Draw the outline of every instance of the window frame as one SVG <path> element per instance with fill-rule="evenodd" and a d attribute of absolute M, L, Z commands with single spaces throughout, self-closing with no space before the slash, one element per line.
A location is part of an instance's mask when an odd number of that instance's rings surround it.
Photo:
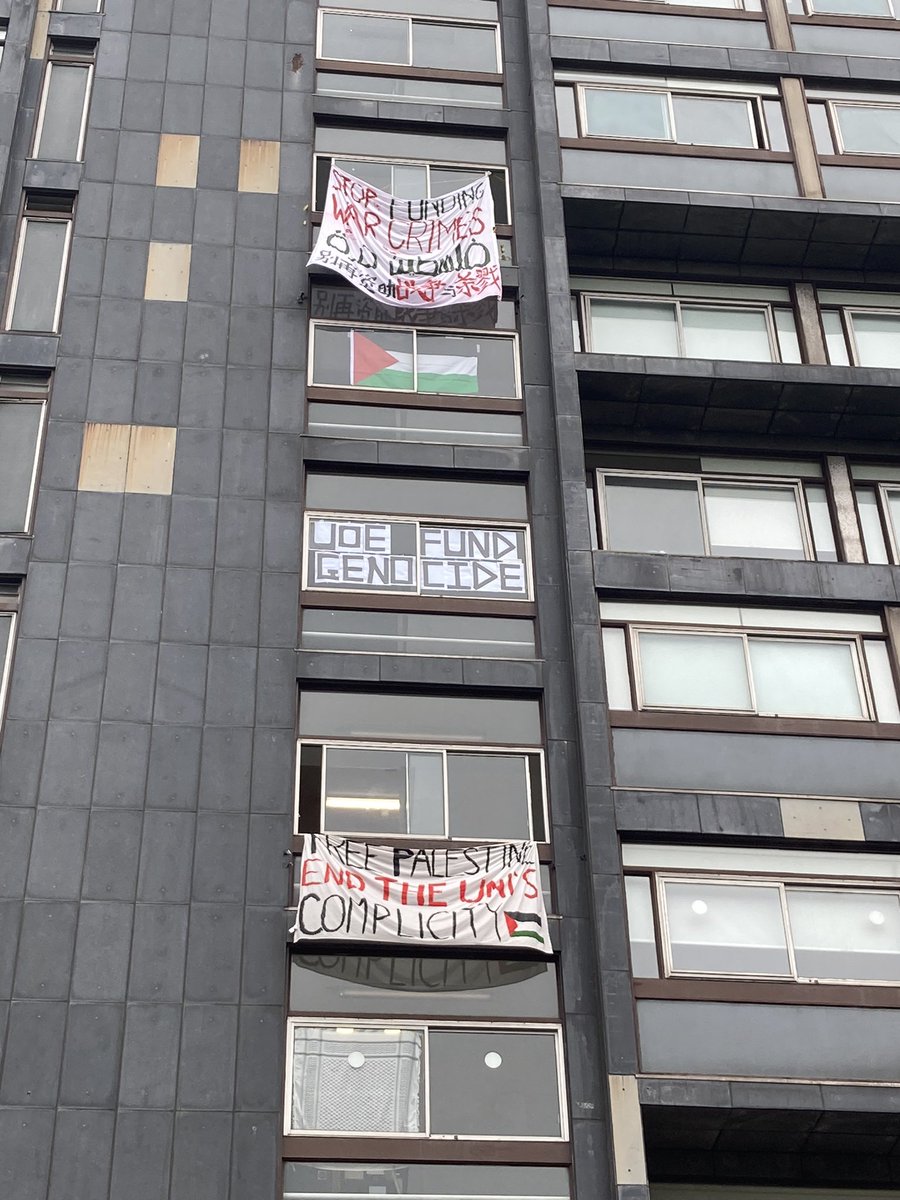
<path fill-rule="evenodd" d="M 373 842 L 413 842 L 420 844 L 435 842 L 457 845 L 472 844 L 472 837 L 448 834 L 450 808 L 448 758 L 452 753 L 506 757 L 521 755 L 526 764 L 528 840 L 535 840 L 539 847 L 549 851 L 551 834 L 548 793 L 546 758 L 542 747 L 480 745 L 475 743 L 379 742 L 372 739 L 351 740 L 345 739 L 325 740 L 301 737 L 297 739 L 294 796 L 294 835 L 299 836 L 305 823 L 301 815 L 302 750 L 305 745 L 322 749 L 318 803 L 318 829 L 342 836 L 363 838 Z M 326 791 L 327 758 L 329 750 L 344 750 L 396 751 L 406 753 L 440 753 L 443 761 L 443 811 L 445 832 L 441 834 L 362 833 L 346 830 L 325 831 L 324 816 Z M 539 807 L 545 834 L 544 839 L 536 839 L 534 825 L 535 798 L 533 791 L 535 768 L 540 782 L 541 792 Z M 514 838 L 492 839 L 499 842 L 518 840 Z"/>
<path fill-rule="evenodd" d="M 819 88 L 807 88 L 806 99 L 811 112 L 814 145 L 819 160 L 830 163 L 836 160 L 858 158 L 865 164 L 879 160 L 893 160 L 900 157 L 900 147 L 895 151 L 850 149 L 846 148 L 840 125 L 838 109 L 842 107 L 898 111 L 900 107 L 900 95 L 895 94 L 882 97 L 879 93 L 868 94 L 857 92 L 849 92 L 845 95 L 829 93 Z M 824 110 L 827 131 L 832 144 L 830 149 L 820 149 L 816 136 L 817 124 L 814 109 Z M 866 18 L 882 23 L 887 18 Z"/>
<path fill-rule="evenodd" d="M 323 64 L 342 63 L 373 66 L 380 68 L 395 67 L 400 69 L 423 70 L 438 76 L 459 74 L 455 71 L 417 66 L 413 61 L 413 24 L 438 25 L 455 25 L 493 30 L 496 70 L 490 73 L 478 72 L 479 77 L 484 74 L 495 75 L 502 80 L 503 70 L 502 48 L 499 22 L 483 21 L 473 18 L 432 17 L 392 12 L 388 9 L 382 12 L 346 8 L 334 8 L 320 4 L 317 12 L 316 35 L 316 59 Z M 330 15 L 336 15 L 403 20 L 407 25 L 407 62 L 390 63 L 349 57 L 338 59 L 323 56 L 322 52 L 325 18 Z"/>
<path fill-rule="evenodd" d="M 821 315 L 834 314 L 838 317 L 850 366 L 866 369 L 891 370 L 900 370 L 900 364 L 896 367 L 872 367 L 862 362 L 853 319 L 855 315 L 867 315 L 883 317 L 894 316 L 898 323 L 898 333 L 900 333 L 900 309 L 853 304 L 841 305 L 830 303 L 825 303 L 820 306 Z M 829 365 L 841 366 L 846 364 L 831 364 L 829 355 Z M 826 354 L 828 349 L 826 336 Z"/>
<path fill-rule="evenodd" d="M 16 590 L 11 591 L 0 591 L 0 617 L 10 617 L 8 641 L 4 652 L 0 658 L 0 744 L 2 744 L 3 725 L 11 686 L 13 663 L 15 652 L 20 603 L 20 593 Z"/>
<path fill-rule="evenodd" d="M 422 1143 L 466 1143 L 479 1142 L 561 1144 L 569 1140 L 565 1062 L 561 1024 L 545 1020 L 485 1021 L 481 1022 L 436 1018 L 430 1020 L 392 1016 L 379 1019 L 359 1019 L 343 1014 L 338 1017 L 323 1015 L 287 1016 L 283 1135 L 289 1138 L 348 1138 L 413 1140 Z M 331 1028 L 348 1026 L 361 1029 L 392 1029 L 424 1032 L 421 1064 L 421 1081 L 426 1130 L 413 1132 L 373 1132 L 346 1130 L 298 1130 L 291 1126 L 293 1103 L 294 1030 L 298 1028 Z M 554 1038 L 557 1073 L 557 1099 L 560 1127 L 560 1136 L 433 1133 L 429 1131 L 431 1108 L 431 1091 L 429 1033 L 433 1030 L 439 1032 L 457 1030 L 475 1033 L 551 1033 Z"/>
<path fill-rule="evenodd" d="M 795 477 L 739 475 L 720 473 L 707 474 L 690 472 L 678 473 L 600 467 L 594 469 L 594 494 L 601 548 L 613 553 L 631 553 L 631 551 L 615 550 L 609 546 L 609 530 L 606 497 L 606 477 L 644 479 L 659 479 L 665 481 L 692 481 L 697 485 L 701 530 L 704 543 L 704 555 L 710 557 L 741 557 L 714 555 L 710 547 L 704 488 L 706 484 L 731 485 L 748 488 L 791 487 L 794 495 L 805 555 L 804 559 L 785 561 L 831 561 L 818 559 L 808 510 L 804 484 L 809 481 Z M 819 486 L 824 486 L 824 480 L 818 480 Z"/>
<path fill-rule="evenodd" d="M 464 399 L 477 404 L 488 402 L 507 404 L 522 402 L 522 368 L 518 330 L 490 330 L 437 326 L 418 326 L 380 322 L 344 322 L 332 319 L 310 318 L 307 363 L 307 388 L 351 394 L 354 402 L 359 395 L 418 397 L 424 397 L 432 401 L 424 407 L 441 408 L 443 400 L 449 397 L 452 404 L 461 398 L 452 393 L 422 392 L 414 389 L 401 391 L 381 387 L 361 388 L 352 384 L 330 384 L 315 382 L 316 334 L 320 327 L 344 329 L 348 332 L 385 331 L 411 334 L 414 371 L 418 383 L 418 336 L 504 339 L 513 343 L 514 396 L 465 395 Z M 317 390 L 311 398 L 320 399 Z"/>
<path fill-rule="evenodd" d="M 890 886 L 890 880 L 859 878 L 845 884 L 834 878 L 805 874 L 777 875 L 748 871 L 731 873 L 723 870 L 681 869 L 625 866 L 625 878 L 641 878 L 649 880 L 655 949 L 660 977 L 651 981 L 659 984 L 674 980 L 720 980 L 741 983 L 778 983 L 790 985 L 808 985 L 898 988 L 898 980 L 801 975 L 796 968 L 796 953 L 788 903 L 788 892 L 813 890 L 824 894 L 882 896 L 900 901 L 900 886 Z M 789 974 L 723 971 L 694 971 L 675 968 L 672 964 L 671 940 L 665 887 L 669 883 L 778 888 L 782 925 L 790 968 Z M 653 978 L 633 975 L 635 981 Z"/>
<path fill-rule="evenodd" d="M 45 161 L 55 161 L 50 159 L 43 160 L 40 151 L 40 143 L 43 134 L 53 70 L 55 66 L 80 68 L 87 70 L 87 75 L 78 140 L 75 157 L 61 161 L 83 162 L 89 114 L 96 64 L 97 44 L 92 42 L 90 51 L 85 50 L 82 57 L 71 51 L 55 51 L 52 39 L 49 44 L 48 55 L 41 83 L 40 97 L 30 155 L 33 159 Z"/>
<path fill-rule="evenodd" d="M 74 194 L 70 196 L 70 207 L 68 211 L 57 211 L 39 208 L 37 198 L 26 191 L 19 214 L 13 263 L 9 278 L 4 314 L 3 328 L 4 332 L 29 335 L 36 334 L 42 335 L 59 333 L 62 306 L 71 252 L 75 216 L 76 198 Z M 14 318 L 29 223 L 42 224 L 65 224 L 66 228 L 55 303 L 53 320 L 51 329 L 38 329 L 16 328 L 11 324 Z M 33 198 L 34 208 L 29 207 Z"/>
<path fill-rule="evenodd" d="M 798 17 L 827 18 L 839 22 L 848 17 L 851 21 L 880 22 L 890 21 L 897 22 L 897 17 L 893 0 L 885 0 L 890 11 L 886 15 L 881 15 L 870 13 L 856 13 L 848 11 L 836 12 L 824 12 L 816 10 L 814 0 L 800 0 L 802 11 L 797 13 L 789 11 L 790 19 Z"/>
<path fill-rule="evenodd" d="M 25 506 L 25 519 L 21 530 L 4 530 L 0 527 L 0 536 L 27 536 L 32 533 L 34 516 L 37 498 L 41 462 L 48 421 L 48 395 L 30 397 L 6 395 L 0 388 L 0 407 L 7 405 L 29 405 L 38 406 L 41 410 L 35 447 L 29 491 Z"/>

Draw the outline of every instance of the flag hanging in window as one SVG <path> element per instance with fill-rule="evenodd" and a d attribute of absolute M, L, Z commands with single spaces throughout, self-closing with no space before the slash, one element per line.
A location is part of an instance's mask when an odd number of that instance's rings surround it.
<path fill-rule="evenodd" d="M 342 275 L 360 290 L 384 304 L 396 307 L 432 309 L 473 302 L 502 295 L 499 252 L 494 227 L 494 208 L 488 175 L 443 196 L 412 200 L 395 197 L 332 165 L 321 229 L 307 266 L 325 266 Z M 459 360 L 453 363 L 435 362 L 427 372 L 438 377 L 452 375 L 464 380 L 474 374 L 474 360 Z M 406 364 L 384 364 L 380 369 L 402 374 Z M 474 390 L 461 385 L 457 390 Z"/>

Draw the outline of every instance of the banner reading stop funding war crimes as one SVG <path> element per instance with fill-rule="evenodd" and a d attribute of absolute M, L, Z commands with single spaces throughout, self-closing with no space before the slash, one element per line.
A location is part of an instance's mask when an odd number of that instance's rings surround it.
<path fill-rule="evenodd" d="M 323 834 L 304 834 L 299 876 L 299 899 L 293 933 L 294 941 L 363 942 L 412 946 L 473 947 L 552 953 L 541 887 L 537 848 L 534 842 L 514 842 L 455 849 L 430 849 L 380 845 Z"/>
<path fill-rule="evenodd" d="M 348 279 L 354 286 L 384 304 L 397 307 L 431 309 L 501 296 L 500 259 L 494 227 L 494 208 L 488 175 L 443 196 L 413 200 L 397 198 L 332 165 L 320 233 L 308 264 L 329 267 Z"/>

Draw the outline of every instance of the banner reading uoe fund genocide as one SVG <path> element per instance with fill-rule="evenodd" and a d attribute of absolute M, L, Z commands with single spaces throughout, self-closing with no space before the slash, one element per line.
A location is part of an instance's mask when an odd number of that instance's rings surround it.
<path fill-rule="evenodd" d="M 501 843 L 456 849 L 432 849 L 379 845 L 322 834 L 304 834 L 296 920 L 292 930 L 295 942 L 308 940 L 368 942 L 423 946 L 504 948 L 552 953 L 541 887 L 537 848 L 534 842 Z"/>
<path fill-rule="evenodd" d="M 308 264 L 332 268 L 359 289 L 383 303 L 398 307 L 439 308 L 502 295 L 499 254 L 494 227 L 494 208 L 488 175 L 458 190 L 437 197 L 412 200 L 395 197 L 332 165 L 320 233 Z"/>

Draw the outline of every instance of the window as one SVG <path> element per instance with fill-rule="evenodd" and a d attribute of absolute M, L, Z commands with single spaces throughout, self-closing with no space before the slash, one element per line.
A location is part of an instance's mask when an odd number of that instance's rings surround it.
<path fill-rule="evenodd" d="M 900 471 L 897 467 L 860 464 L 852 464 L 851 473 L 854 484 L 854 492 L 863 540 L 866 558 L 869 563 L 900 563 Z"/>
<path fill-rule="evenodd" d="M 6 314 L 5 327 L 11 331 L 56 332 L 58 328 L 74 211 L 74 197 L 66 194 L 31 192 L 26 194 L 16 250 Z"/>
<path fill-rule="evenodd" d="M 449 1138 L 559 1139 L 564 1136 L 559 1032 L 553 1027 L 470 1026 L 354 1020 L 353 1025 L 312 1025 L 293 1018 L 289 1023 L 289 1070 L 286 1133 L 334 1133 L 358 1135 L 413 1135 Z"/>
<path fill-rule="evenodd" d="M 312 322 L 312 350 L 309 382 L 313 386 L 448 396 L 472 396 L 510 398 L 519 396 L 517 343 L 514 336 L 483 334 L 462 334 L 376 326 L 354 327 Z"/>
<path fill-rule="evenodd" d="M 0 586 L 0 722 L 2 719 L 11 670 L 11 662 L 17 612 L 18 592 Z"/>
<path fill-rule="evenodd" d="M 865 17 L 887 19 L 895 19 L 893 0 L 788 0 L 788 11 L 793 15 L 817 15 Z"/>
<path fill-rule="evenodd" d="M 334 8 L 319 9 L 319 58 L 445 70 L 449 67 L 474 73 L 497 73 L 501 70 L 499 52 L 499 30 L 497 25 L 472 22 L 430 20 L 393 14 L 340 11 Z M 453 6 L 432 6 L 433 16 L 441 16 L 436 7 L 448 8 L 448 15 L 453 16 Z"/>
<path fill-rule="evenodd" d="M 900 154 L 900 96 L 874 96 L 870 93 L 846 93 L 840 96 L 811 90 L 807 94 L 816 146 L 821 155 L 850 154 L 892 156 Z"/>
<path fill-rule="evenodd" d="M 787 135 L 777 89 L 764 84 L 752 85 L 610 75 L 588 81 L 576 75 L 561 71 L 558 75 L 557 102 L 561 137 L 590 137 L 676 143 L 681 145 L 728 147 L 738 150 L 759 149 L 783 152 L 788 151 Z"/>
<path fill-rule="evenodd" d="M 890 656 L 879 617 L 848 613 L 619 603 L 606 601 L 600 605 L 608 688 L 612 707 L 662 711 L 693 711 L 826 719 L 900 721 Z"/>
<path fill-rule="evenodd" d="M 650 876 L 628 875 L 627 899 L 634 976 L 752 977 L 803 982 L 845 982 L 894 983 L 900 979 L 900 894 L 896 889 L 858 887 L 813 878 L 807 881 L 672 874 L 661 871 Z"/>
<path fill-rule="evenodd" d="M 889 293 L 869 293 L 819 289 L 817 294 L 829 362 L 835 365 L 900 368 L 900 295 Z"/>
<path fill-rule="evenodd" d="M 36 398 L 6 399 L 0 395 L 0 534 L 29 533 L 36 489 L 38 460 L 44 421 L 43 389 L 35 388 Z"/>
<path fill-rule="evenodd" d="M 56 0 L 55 10 L 72 13 L 95 13 L 101 11 L 103 4 L 103 0 Z"/>
<path fill-rule="evenodd" d="M 431 595 L 454 595 L 519 600 L 531 599 L 528 533 L 526 528 L 489 528 L 458 524 L 447 525 L 415 520 L 378 520 L 310 514 L 306 517 L 304 589 Z"/>
<path fill-rule="evenodd" d="M 322 1200 L 335 1195 L 351 1196 L 356 1200 L 361 1196 L 388 1194 L 415 1197 L 419 1200 L 457 1200 L 470 1197 L 485 1200 L 529 1200 L 568 1200 L 570 1194 L 567 1169 L 560 1167 L 547 1167 L 474 1164 L 376 1163 L 350 1163 L 289 1162 L 284 1165 L 284 1200 Z M 811 1200 L 832 1200 L 823 1196 Z"/>
<path fill-rule="evenodd" d="M 686 464 L 684 472 L 615 469 L 613 457 L 595 474 L 602 547 L 606 549 L 637 552 L 836 561 L 837 554 L 822 470 L 816 463 L 729 460 L 706 455 L 694 460 L 696 475 Z"/>
<path fill-rule="evenodd" d="M 39 107 L 33 152 L 35 158 L 65 161 L 78 161 L 82 159 L 95 52 L 95 44 L 78 41 L 54 39 L 51 43 Z"/>
<path fill-rule="evenodd" d="M 590 352 L 629 355 L 724 359 L 743 361 L 801 362 L 801 354 L 788 289 L 679 283 L 650 280 L 607 279 L 602 281 L 586 278 L 572 281 L 578 289 L 580 334 L 576 332 L 576 345 Z"/>
<path fill-rule="evenodd" d="M 404 199 L 417 199 L 440 196 L 481 179 L 485 173 L 489 174 L 497 224 L 505 225 L 510 223 L 507 174 L 505 168 L 475 165 L 445 164 L 408 160 L 390 160 L 364 157 L 351 159 L 317 155 L 315 161 L 315 202 L 317 210 L 323 211 L 327 189 L 329 172 L 332 161 L 341 169 L 382 190 Z"/>
<path fill-rule="evenodd" d="M 477 747 L 350 742 L 305 743 L 299 749 L 299 824 L 303 829 L 345 834 L 480 840 L 546 840 L 545 787 L 541 751 Z"/>

